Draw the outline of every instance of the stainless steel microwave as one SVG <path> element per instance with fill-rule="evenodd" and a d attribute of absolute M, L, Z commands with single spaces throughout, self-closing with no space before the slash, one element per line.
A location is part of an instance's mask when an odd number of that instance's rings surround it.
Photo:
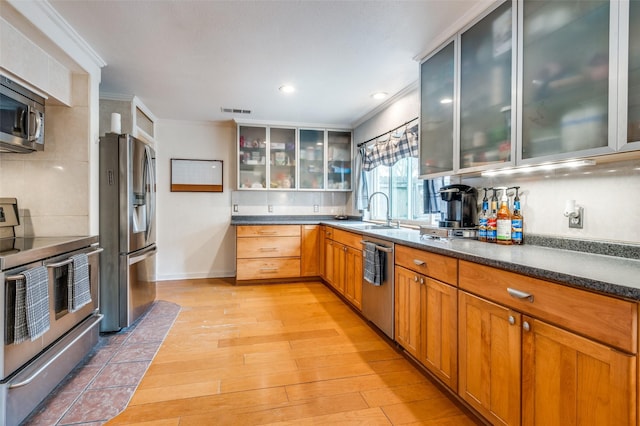
<path fill-rule="evenodd" d="M 0 152 L 27 153 L 44 149 L 44 98 L 36 94 L 15 82 L 3 76 L 0 76 Z"/>

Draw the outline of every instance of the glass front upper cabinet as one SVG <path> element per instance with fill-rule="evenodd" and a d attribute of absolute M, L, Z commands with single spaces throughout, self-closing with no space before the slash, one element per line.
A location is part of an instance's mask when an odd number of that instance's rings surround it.
<path fill-rule="evenodd" d="M 420 120 L 421 124 L 420 151 L 420 175 L 439 175 L 450 174 L 454 169 L 453 149 L 454 143 L 455 75 L 454 63 L 455 57 L 455 48 L 454 41 L 452 41 L 421 63 L 420 68 Z"/>
<path fill-rule="evenodd" d="M 622 38 L 628 31 L 628 37 L 621 39 L 621 46 L 627 41 L 628 61 L 626 65 L 627 73 L 628 90 L 622 90 L 620 98 L 624 102 L 619 109 L 622 111 L 627 110 L 627 115 L 621 114 L 621 130 L 626 129 L 626 132 L 622 131 L 622 136 L 620 146 L 622 150 L 640 149 L 640 1 L 633 0 L 629 2 L 623 3 L 625 8 L 628 7 L 628 19 L 622 19 L 620 23 Z M 626 87 L 621 81 L 621 88 Z M 621 16 L 625 16 L 624 9 Z M 624 58 L 624 54 L 620 57 Z"/>
<path fill-rule="evenodd" d="M 312 129 L 299 129 L 299 141 L 300 145 L 299 156 L 299 173 L 300 177 L 299 188 L 303 189 L 320 190 L 325 189 L 325 131 Z"/>
<path fill-rule="evenodd" d="M 524 1 L 520 9 L 521 35 L 520 46 L 522 107 L 520 125 L 522 143 L 519 162 L 528 163 L 607 153 L 616 149 L 616 126 L 608 124 L 615 118 L 615 104 L 609 100 L 615 91 L 616 78 L 609 79 L 609 68 L 616 69 L 616 39 L 610 36 L 610 30 L 617 21 L 617 12 L 610 11 L 614 2 L 604 1 L 565 0 L 561 1 Z"/>
<path fill-rule="evenodd" d="M 352 181 L 351 136 L 351 131 L 343 131 L 327 130 L 327 190 L 351 190 Z"/>
<path fill-rule="evenodd" d="M 296 128 L 279 128 L 271 127 L 269 130 L 269 154 L 270 158 L 269 165 L 270 174 L 269 187 L 275 189 L 296 189 Z"/>
<path fill-rule="evenodd" d="M 498 165 L 511 164 L 515 163 L 515 130 L 510 123 L 515 123 L 515 97 L 512 89 L 515 84 L 515 34 L 512 30 L 516 20 L 516 14 L 511 2 L 507 0 L 460 35 L 460 73 L 459 162 L 460 168 L 465 170 L 484 169 Z"/>
<path fill-rule="evenodd" d="M 255 189 L 262 189 L 267 188 L 267 127 L 238 126 L 238 142 L 239 146 L 238 153 L 239 158 L 238 179 L 238 187 L 244 189 L 248 188 Z"/>

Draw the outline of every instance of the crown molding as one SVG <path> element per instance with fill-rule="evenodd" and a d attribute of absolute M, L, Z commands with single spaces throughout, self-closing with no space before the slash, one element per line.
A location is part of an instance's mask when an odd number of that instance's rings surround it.
<path fill-rule="evenodd" d="M 82 68 L 88 72 L 93 73 L 106 66 L 106 62 L 99 55 L 58 12 L 47 0 L 39 1 L 4 0 L 9 4 L 29 22 Z"/>

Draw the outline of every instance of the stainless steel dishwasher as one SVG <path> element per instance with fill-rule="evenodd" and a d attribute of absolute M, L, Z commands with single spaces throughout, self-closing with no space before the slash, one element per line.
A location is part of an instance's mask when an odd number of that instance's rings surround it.
<path fill-rule="evenodd" d="M 365 256 L 363 252 L 363 275 L 362 280 L 363 284 L 362 295 L 362 311 L 364 316 L 386 334 L 389 338 L 394 339 L 394 244 L 391 242 L 367 236 L 363 236 L 362 244 L 369 242 L 375 244 L 377 249 L 385 253 L 384 266 L 384 278 L 381 285 L 375 285 L 370 283 L 364 279 L 365 261 Z"/>

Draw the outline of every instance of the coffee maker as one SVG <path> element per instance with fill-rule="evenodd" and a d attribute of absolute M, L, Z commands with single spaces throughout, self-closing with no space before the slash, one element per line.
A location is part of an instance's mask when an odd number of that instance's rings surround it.
<path fill-rule="evenodd" d="M 467 185 L 459 184 L 454 184 L 443 186 L 439 191 L 441 199 L 444 203 L 444 207 L 441 212 L 442 218 L 439 222 L 439 228 L 476 228 L 478 224 L 477 215 L 477 190 Z"/>

